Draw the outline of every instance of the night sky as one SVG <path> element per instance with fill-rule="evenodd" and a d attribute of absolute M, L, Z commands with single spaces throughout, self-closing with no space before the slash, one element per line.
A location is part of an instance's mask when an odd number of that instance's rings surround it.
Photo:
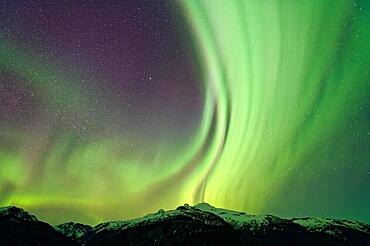
<path fill-rule="evenodd" d="M 16 205 L 34 213 L 41 219 L 55 224 L 72 220 L 94 224 L 108 220 L 125 219 L 144 215 L 162 208 L 171 209 L 185 203 L 193 204 L 204 201 L 216 206 L 258 214 L 269 213 L 284 217 L 299 216 L 320 216 L 353 219 L 370 223 L 370 3 L 366 1 L 270 1 L 204 0 L 164 1 L 0 1 L 0 206 Z"/>

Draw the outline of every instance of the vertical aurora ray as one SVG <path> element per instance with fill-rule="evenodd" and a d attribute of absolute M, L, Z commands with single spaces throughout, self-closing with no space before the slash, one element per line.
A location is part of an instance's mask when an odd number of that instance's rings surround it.
<path fill-rule="evenodd" d="M 291 208 L 278 209 L 277 203 L 283 204 L 284 199 L 297 203 L 284 190 L 294 190 L 295 185 L 310 186 L 310 181 L 323 169 L 322 164 L 315 156 L 323 145 L 327 145 L 327 152 L 319 153 L 319 158 L 328 159 L 327 166 L 334 169 L 343 165 L 340 155 L 344 154 L 335 150 L 338 143 L 334 142 L 335 137 L 346 129 L 354 118 L 364 123 L 365 128 L 360 130 L 362 135 L 366 137 L 369 121 L 368 114 L 359 120 L 357 116 L 363 117 L 369 102 L 369 67 L 370 61 L 369 34 L 369 5 L 364 1 L 357 2 L 345 1 L 332 2 L 328 1 L 221 1 L 183 1 L 184 10 L 193 28 L 193 33 L 200 51 L 205 75 L 203 81 L 212 93 L 211 105 L 217 112 L 217 120 L 213 147 L 207 153 L 202 165 L 208 167 L 195 182 L 189 184 L 189 190 L 195 190 L 194 202 L 205 201 L 218 206 L 244 210 L 256 213 L 280 210 L 283 214 Z M 353 169 L 362 169 L 365 177 L 367 171 L 363 168 L 368 161 L 367 150 L 361 150 L 359 159 L 364 158 Z M 301 186 L 294 192 L 304 192 Z M 299 176 L 301 180 L 296 181 L 294 176 Z M 366 210 L 359 206 L 360 213 Z M 356 141 L 353 136 L 349 141 Z M 353 143 L 347 142 L 349 148 Z M 301 198 L 306 195 L 297 195 Z"/>

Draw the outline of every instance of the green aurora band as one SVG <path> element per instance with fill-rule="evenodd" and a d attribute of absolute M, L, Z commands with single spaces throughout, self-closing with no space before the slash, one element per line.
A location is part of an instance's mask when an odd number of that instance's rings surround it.
<path fill-rule="evenodd" d="M 7 125 L 1 127 L 6 137 L 0 145 L 0 205 L 16 205 L 32 211 L 42 219 L 55 223 L 73 220 L 94 224 L 105 220 L 136 217 L 162 208 L 169 209 L 184 203 L 192 204 L 204 201 L 216 206 L 256 213 L 275 213 L 282 216 L 319 215 L 352 218 L 369 222 L 370 216 L 367 206 L 370 202 L 369 187 L 370 116 L 369 112 L 370 84 L 369 66 L 370 62 L 369 27 L 370 4 L 365 1 L 287 1 L 188 0 L 179 2 L 192 33 L 192 44 L 198 56 L 204 90 L 203 113 L 199 123 L 188 136 L 173 136 L 163 140 L 159 146 L 148 136 L 140 151 L 131 153 L 129 143 L 137 138 L 136 134 L 128 135 L 117 131 L 96 136 L 62 127 L 48 133 L 54 136 L 52 146 L 44 156 L 34 152 L 51 144 L 41 142 L 32 149 L 23 145 L 31 145 L 40 132 L 31 132 Z M 105 125 L 100 116 L 104 106 L 90 104 L 98 96 L 76 82 L 84 76 L 73 74 L 61 74 L 56 66 L 45 63 L 35 54 L 19 49 L 0 37 L 0 67 L 17 74 L 23 78 L 26 87 L 46 91 L 47 101 L 53 101 L 51 110 L 67 112 L 68 120 L 79 120 L 100 126 Z M 41 180 L 34 172 L 41 157 L 45 163 Z M 114 103 L 109 97 L 101 99 L 104 105 Z M 10 150 L 6 147 L 12 144 L 20 147 Z M 359 177 L 359 183 L 353 183 L 352 177 Z"/>
<path fill-rule="evenodd" d="M 369 103 L 369 78 L 370 51 L 369 4 L 362 3 L 360 8 L 356 9 L 357 4 L 350 1 L 195 1 L 184 1 L 187 15 L 192 23 L 202 57 L 203 69 L 208 93 L 206 98 L 204 122 L 210 122 L 212 117 L 216 117 L 213 141 L 201 163 L 205 170 L 197 177 L 189 190 L 196 191 L 195 196 L 197 201 L 203 200 L 219 206 L 257 212 L 262 212 L 269 202 L 274 202 L 274 195 L 292 185 L 291 178 L 297 176 L 297 169 L 305 173 L 298 174 L 306 186 L 322 169 L 322 165 L 328 165 L 332 168 L 344 161 L 339 159 L 346 147 L 334 140 L 338 134 L 346 134 L 345 124 L 349 121 L 355 121 L 355 127 L 363 127 L 362 132 L 368 135 L 369 115 L 359 123 L 358 116 Z M 366 157 L 355 165 L 364 167 L 368 164 L 369 140 L 366 147 L 358 157 Z M 345 136 L 348 149 L 353 143 L 353 137 Z M 366 167 L 363 172 L 366 176 Z"/>

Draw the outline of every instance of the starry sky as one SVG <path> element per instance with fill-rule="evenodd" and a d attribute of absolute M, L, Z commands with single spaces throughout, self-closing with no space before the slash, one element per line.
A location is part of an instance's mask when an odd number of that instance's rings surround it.
<path fill-rule="evenodd" d="M 162 209 L 172 209 L 179 205 L 206 202 L 216 206 L 258 214 L 269 213 L 284 217 L 319 216 L 352 219 L 370 223 L 370 1 L 290 1 L 193 0 L 175 1 L 164 0 L 114 1 L 10 1 L 0 0 L 0 206 L 13 205 L 24 208 L 51 224 L 73 220 L 93 224 L 108 220 L 129 219 Z"/>

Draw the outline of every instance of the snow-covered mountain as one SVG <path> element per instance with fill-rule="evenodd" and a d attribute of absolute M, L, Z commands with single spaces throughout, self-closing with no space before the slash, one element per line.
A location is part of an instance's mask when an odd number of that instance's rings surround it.
<path fill-rule="evenodd" d="M 40 221 L 34 216 L 21 209 L 14 207 L 8 207 L 0 208 L 0 245 L 370 245 L 370 225 L 355 221 L 308 217 L 304 218 L 283 219 L 272 215 L 252 215 L 246 213 L 217 208 L 205 203 L 193 206 L 185 205 L 169 211 L 160 210 L 156 213 L 150 214 L 143 217 L 130 220 L 105 222 L 92 227 L 88 225 L 72 222 L 65 223 L 54 227 Z"/>

